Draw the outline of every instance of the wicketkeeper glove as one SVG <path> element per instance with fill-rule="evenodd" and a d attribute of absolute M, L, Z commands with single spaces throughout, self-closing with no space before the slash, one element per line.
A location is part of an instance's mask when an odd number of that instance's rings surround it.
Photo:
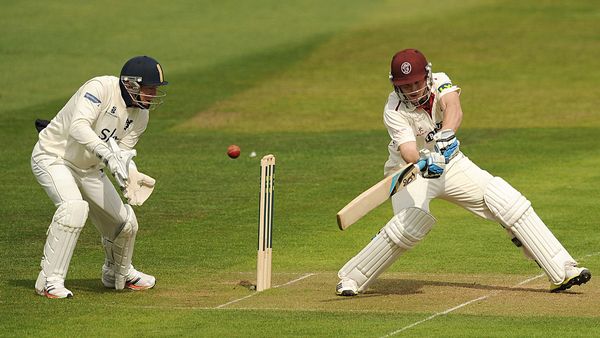
<path fill-rule="evenodd" d="M 428 149 L 424 149 L 419 152 L 420 158 L 417 164 L 422 172 L 422 176 L 429 179 L 436 178 L 440 177 L 442 175 L 446 165 L 445 159 L 443 155 L 437 152 L 432 152 Z"/>
<path fill-rule="evenodd" d="M 433 138 L 436 143 L 436 148 L 444 157 L 447 164 L 457 155 L 459 151 L 459 147 L 460 143 L 456 137 L 454 131 L 451 129 L 445 129 L 436 133 Z"/>
<path fill-rule="evenodd" d="M 141 206 L 148 198 L 153 192 L 156 181 L 155 179 L 149 176 L 138 171 L 135 163 L 131 160 L 129 170 L 129 178 L 127 182 L 126 186 L 123 190 L 123 194 L 126 199 L 130 205 Z"/>
<path fill-rule="evenodd" d="M 113 175 L 121 188 L 126 188 L 126 183 L 129 177 L 129 165 L 133 157 L 137 154 L 135 150 L 122 150 L 114 139 L 110 138 L 108 144 L 101 143 L 96 146 L 93 151 L 104 163 L 105 165 Z"/>

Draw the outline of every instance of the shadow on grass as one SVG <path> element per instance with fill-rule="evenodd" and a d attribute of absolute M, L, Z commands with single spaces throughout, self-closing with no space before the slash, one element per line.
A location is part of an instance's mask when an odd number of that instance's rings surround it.
<path fill-rule="evenodd" d="M 376 282 L 364 295 L 388 295 L 393 294 L 402 295 L 422 293 L 421 289 L 426 286 L 430 286 L 473 289 L 479 290 L 498 291 L 516 292 L 537 293 L 550 293 L 549 288 L 535 288 L 517 287 L 497 285 L 487 285 L 474 282 L 470 283 L 464 282 L 435 281 L 407 279 L 384 279 Z M 581 294 L 581 292 L 574 291 L 571 289 L 560 293 L 571 294 Z"/>
<path fill-rule="evenodd" d="M 429 280 L 407 279 L 383 279 L 376 282 L 365 292 L 360 294 L 359 297 L 339 297 L 332 299 L 328 299 L 327 302 L 336 301 L 341 301 L 355 299 L 393 295 L 407 295 L 424 294 L 423 287 L 438 287 L 461 288 L 480 290 L 486 290 L 492 292 L 513 292 L 536 293 L 551 294 L 547 288 L 534 288 L 516 287 L 497 285 L 488 285 L 475 282 L 470 283 L 466 282 L 434 281 Z M 582 292 L 573 291 L 573 289 L 560 292 L 561 294 L 580 295 Z"/>
<path fill-rule="evenodd" d="M 393 294 L 402 295 L 422 293 L 421 289 L 428 286 L 475 289 L 478 290 L 522 292 L 527 292 L 548 293 L 549 289 L 540 289 L 494 285 L 487 285 L 474 282 L 460 282 L 440 281 L 405 279 L 383 279 L 376 282 L 364 295 L 374 294 L 385 295 Z"/>
<path fill-rule="evenodd" d="M 74 292 L 77 291 L 82 291 L 101 294 L 109 292 L 114 292 L 115 289 L 105 288 L 101 281 L 99 277 L 94 279 L 67 279 L 65 283 L 66 287 Z M 33 290 L 35 285 L 36 279 L 18 279 L 16 280 L 9 280 L 8 283 L 13 286 L 20 289 Z"/>

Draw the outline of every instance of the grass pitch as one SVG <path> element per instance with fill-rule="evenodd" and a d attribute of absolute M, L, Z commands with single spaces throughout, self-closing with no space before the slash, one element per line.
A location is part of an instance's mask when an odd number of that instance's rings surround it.
<path fill-rule="evenodd" d="M 265 0 L 245 3 L 182 1 L 170 3 L 147 1 L 142 7 L 116 2 L 4 4 L 0 43 L 0 70 L 5 81 L 0 92 L 2 219 L 0 223 L 0 336 L 9 336 L 291 336 L 547 336 L 561 331 L 568 336 L 598 336 L 600 289 L 597 275 L 586 285 L 561 294 L 548 294 L 548 283 L 535 264 L 524 259 L 497 224 L 482 220 L 441 200 L 431 204 L 438 223 L 425 240 L 395 263 L 366 294 L 349 299 L 334 296 L 337 270 L 391 218 L 390 206 L 382 206 L 342 233 L 334 221 L 338 209 L 381 177 L 388 138 L 381 121 L 382 108 L 390 88 L 387 78 L 390 57 L 397 50 L 410 47 L 422 49 L 436 71 L 446 71 L 462 89 L 464 123 L 458 134 L 463 152 L 483 168 L 506 179 L 531 200 L 537 212 L 573 256 L 596 275 L 600 269 L 600 235 L 597 230 L 600 158 L 593 144 L 600 130 L 595 85 L 598 81 L 600 43 L 599 10 L 594 1 L 455 1 L 415 3 L 382 1 L 306 1 L 287 3 Z M 142 293 L 104 290 L 99 279 L 103 254 L 97 231 L 89 223 L 81 234 L 65 284 L 76 294 L 73 300 L 53 301 L 35 295 L 33 289 L 48 223 L 55 209 L 30 172 L 29 156 L 36 138 L 32 120 L 52 117 L 82 82 L 95 75 L 117 74 L 123 62 L 135 54 L 153 55 L 163 64 L 169 85 L 166 105 L 151 114 L 150 127 L 138 146 L 138 166 L 159 181 L 153 197 L 136 211 L 140 226 L 134 261 L 137 268 L 157 276 L 157 288 Z M 260 294 L 246 287 L 254 282 L 260 156 L 271 152 L 277 156 L 273 269 L 273 288 Z M 232 142 L 242 146 L 242 157 L 231 161 L 224 152 Z"/>

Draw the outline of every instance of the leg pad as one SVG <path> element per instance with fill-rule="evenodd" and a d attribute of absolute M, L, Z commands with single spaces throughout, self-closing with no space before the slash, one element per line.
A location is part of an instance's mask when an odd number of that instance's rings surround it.
<path fill-rule="evenodd" d="M 66 277 L 71 259 L 80 233 L 87 219 L 89 208 L 88 203 L 82 200 L 71 200 L 63 202 L 59 205 L 47 230 L 47 239 L 44 248 L 44 255 L 41 261 L 41 271 L 36 282 L 36 289 L 39 291 L 44 289 L 48 280 L 63 282 Z"/>
<path fill-rule="evenodd" d="M 544 270 L 554 285 L 564 282 L 566 266 L 571 266 L 576 263 L 570 255 L 534 211 L 529 201 L 505 181 L 499 177 L 495 177 L 489 183 L 484 194 L 484 199 L 487 206 L 500 221 L 502 225 L 514 235 L 523 246 L 525 252 L 531 255 Z"/>
<path fill-rule="evenodd" d="M 131 266 L 135 240 L 138 229 L 138 223 L 134 212 L 130 205 L 125 204 L 128 214 L 127 219 L 120 229 L 115 238 L 111 239 L 104 237 L 102 238 L 107 260 L 106 265 L 112 267 L 115 273 L 115 289 L 120 290 L 125 287 L 126 277 Z"/>
<path fill-rule="evenodd" d="M 436 220 L 428 213 L 420 208 L 412 207 L 403 210 L 392 218 L 372 240 L 367 246 L 354 257 L 339 271 L 338 276 L 342 279 L 348 278 L 353 280 L 358 284 L 359 292 L 363 291 L 405 251 L 413 247 L 424 238 L 431 229 Z"/>

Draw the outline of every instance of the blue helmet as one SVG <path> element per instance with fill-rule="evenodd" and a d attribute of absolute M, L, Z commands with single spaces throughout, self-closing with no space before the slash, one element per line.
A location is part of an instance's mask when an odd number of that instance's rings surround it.
<path fill-rule="evenodd" d="M 141 96 L 142 87 L 157 87 L 169 84 L 164 79 L 164 75 L 162 67 L 156 60 L 148 56 L 137 56 L 127 61 L 122 68 L 120 75 L 121 88 L 129 94 L 131 100 L 126 100 L 131 102 L 141 108 L 146 109 L 154 108 L 162 103 L 162 98 L 167 95 L 158 89 L 156 95 L 151 95 L 144 93 Z M 128 96 L 122 95 L 126 98 Z"/>

